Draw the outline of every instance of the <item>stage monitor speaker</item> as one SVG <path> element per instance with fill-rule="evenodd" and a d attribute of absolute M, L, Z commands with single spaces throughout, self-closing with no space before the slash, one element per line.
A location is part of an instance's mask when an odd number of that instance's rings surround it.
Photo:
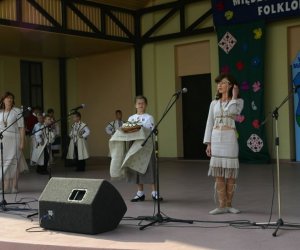
<path fill-rule="evenodd" d="M 114 186 L 108 182 L 102 179 L 61 178 L 56 177 L 50 179 L 43 191 L 39 199 L 39 213 L 40 225 L 42 228 L 54 230 L 90 234 L 96 234 L 101 233 L 115 229 L 117 227 L 127 210 L 126 204 L 120 194 Z"/>

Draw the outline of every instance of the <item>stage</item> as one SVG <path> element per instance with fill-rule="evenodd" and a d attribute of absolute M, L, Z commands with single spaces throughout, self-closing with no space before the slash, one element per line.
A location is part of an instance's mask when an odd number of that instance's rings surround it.
<path fill-rule="evenodd" d="M 239 214 L 208 215 L 208 212 L 215 207 L 214 201 L 213 180 L 207 176 L 208 162 L 171 159 L 160 159 L 159 163 L 160 171 L 160 191 L 164 199 L 161 203 L 161 214 L 167 217 L 185 220 L 193 220 L 193 224 L 169 222 L 159 223 L 140 231 L 140 226 L 150 222 L 138 220 L 139 216 L 151 216 L 157 214 L 157 207 L 150 197 L 150 187 L 145 185 L 146 198 L 144 202 L 133 203 L 129 202 L 136 190 L 135 186 L 122 181 L 111 181 L 109 175 L 109 159 L 92 159 L 87 162 L 87 171 L 82 173 L 74 171 L 73 167 L 64 167 L 60 160 L 56 158 L 56 164 L 52 165 L 52 173 L 54 177 L 63 177 L 96 178 L 108 180 L 121 194 L 127 205 L 127 212 L 116 229 L 102 234 L 91 235 L 45 230 L 39 227 L 38 216 L 27 217 L 35 212 L 38 207 L 38 199 L 48 181 L 48 176 L 36 174 L 34 167 L 27 173 L 21 174 L 18 194 L 5 194 L 5 200 L 9 203 L 22 201 L 26 202 L 26 206 L 9 205 L 5 207 L 9 210 L 0 212 L 0 249 L 45 250 L 60 249 L 64 250 L 69 249 L 164 249 L 201 249 L 205 250 L 212 249 L 232 250 L 239 249 L 247 250 L 262 249 L 299 249 L 300 239 L 300 227 L 283 227 L 278 230 L 277 237 L 273 237 L 274 228 L 270 225 L 267 229 L 256 225 L 256 223 L 267 222 L 270 218 L 273 190 L 273 169 L 276 178 L 276 164 L 261 165 L 241 164 L 237 190 L 234 199 L 234 206 L 243 212 Z M 281 217 L 285 224 L 300 224 L 300 163 L 281 163 L 280 168 L 281 178 Z M 278 212 L 277 191 L 275 193 L 271 222 L 276 222 L 278 218 Z"/>

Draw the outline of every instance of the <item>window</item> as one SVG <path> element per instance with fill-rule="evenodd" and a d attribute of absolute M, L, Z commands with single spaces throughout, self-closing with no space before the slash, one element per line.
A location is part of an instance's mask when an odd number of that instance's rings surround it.
<path fill-rule="evenodd" d="M 24 106 L 31 107 L 40 107 L 43 111 L 43 86 L 42 67 L 42 63 L 40 62 L 25 61 L 21 61 L 21 97 L 22 103 Z"/>

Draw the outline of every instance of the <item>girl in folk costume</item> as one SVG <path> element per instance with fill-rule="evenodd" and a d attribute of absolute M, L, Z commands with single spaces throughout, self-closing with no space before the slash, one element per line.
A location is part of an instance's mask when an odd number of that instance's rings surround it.
<path fill-rule="evenodd" d="M 209 167 L 208 175 L 215 177 L 215 190 L 218 198 L 219 204 L 217 208 L 209 212 L 210 214 L 235 213 L 239 213 L 240 211 L 232 207 L 232 202 L 233 196 L 236 186 L 235 182 L 238 175 L 239 164 L 238 155 L 238 144 L 235 123 L 235 117 L 241 113 L 244 103 L 242 99 L 238 98 L 239 89 L 235 80 L 231 75 L 222 73 L 214 80 L 217 84 L 217 91 L 216 100 L 211 101 L 204 137 L 204 144 L 207 144 L 206 152 L 207 156 L 211 157 Z"/>
<path fill-rule="evenodd" d="M 151 184 L 152 191 L 151 195 L 153 200 L 162 200 L 162 197 L 158 197 L 156 187 L 155 174 L 156 176 L 155 169 L 155 160 L 154 149 L 152 154 L 147 170 L 145 174 L 141 174 L 137 172 L 132 172 L 128 171 L 127 176 L 129 182 L 135 182 L 137 185 L 137 192 L 135 196 L 131 200 L 131 202 L 145 201 L 144 184 Z M 155 126 L 154 123 L 154 119 L 152 115 L 146 113 L 147 103 L 147 98 L 144 96 L 136 96 L 135 101 L 136 114 L 133 115 L 128 118 L 129 122 L 137 123 L 141 123 L 143 127 L 153 130 Z"/>
<path fill-rule="evenodd" d="M 73 113 L 73 122 L 74 120 L 70 134 L 71 141 L 70 142 L 67 157 L 67 159 L 71 159 L 75 160 L 76 164 L 76 171 L 85 171 L 86 162 L 85 161 L 89 156 L 87 146 L 87 142 L 86 140 L 90 133 L 90 131 L 86 124 L 81 121 L 81 114 L 77 111 Z"/>
<path fill-rule="evenodd" d="M 35 137 L 36 142 L 36 146 L 33 152 L 31 161 L 32 160 L 37 166 L 37 173 L 42 174 L 49 174 L 48 170 L 47 170 L 49 163 L 51 155 L 50 150 L 51 152 L 51 144 L 54 142 L 55 138 L 55 132 L 51 130 L 51 119 L 47 114 L 44 118 L 44 123 L 39 130 L 36 131 L 34 135 Z"/>
<path fill-rule="evenodd" d="M 22 111 L 14 106 L 15 104 L 15 99 L 13 94 L 7 91 L 1 99 L 0 104 L 0 128 L 3 138 L 2 137 L 3 149 L 3 159 L 1 159 L 1 155 L 0 153 L 1 167 L 3 167 L 4 179 L 4 192 L 9 193 L 18 193 L 18 181 L 19 173 L 23 171 L 29 169 L 26 162 L 22 151 L 24 147 L 25 130 L 24 125 L 24 120 L 22 116 Z M 2 171 L 0 175 L 2 179 Z"/>

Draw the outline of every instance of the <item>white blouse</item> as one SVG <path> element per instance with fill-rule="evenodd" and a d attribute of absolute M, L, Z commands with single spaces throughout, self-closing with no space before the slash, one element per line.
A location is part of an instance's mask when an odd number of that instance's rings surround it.
<path fill-rule="evenodd" d="M 235 124 L 235 120 L 236 116 L 240 114 L 243 108 L 244 104 L 244 103 L 243 99 L 238 98 L 240 99 L 235 99 L 231 100 L 228 102 L 221 102 L 221 100 L 213 100 L 210 105 L 205 132 L 203 143 L 206 144 L 211 142 L 211 138 L 212 130 L 216 128 L 221 128 L 224 126 L 234 129 L 236 128 Z"/>
<path fill-rule="evenodd" d="M 0 110 L 0 127 L 1 131 L 5 130 L 8 126 L 9 128 L 5 131 L 8 132 L 15 133 L 19 133 L 18 128 L 23 128 L 24 126 L 24 119 L 22 116 L 23 114 L 21 109 L 14 107 L 8 112 L 3 111 L 5 110 Z M 10 124 L 15 123 L 12 125 Z"/>
<path fill-rule="evenodd" d="M 140 124 L 144 127 L 152 130 L 154 127 L 154 120 L 153 116 L 150 115 L 146 113 L 142 114 L 135 114 L 129 117 L 128 120 L 130 122 L 135 122 Z"/>

